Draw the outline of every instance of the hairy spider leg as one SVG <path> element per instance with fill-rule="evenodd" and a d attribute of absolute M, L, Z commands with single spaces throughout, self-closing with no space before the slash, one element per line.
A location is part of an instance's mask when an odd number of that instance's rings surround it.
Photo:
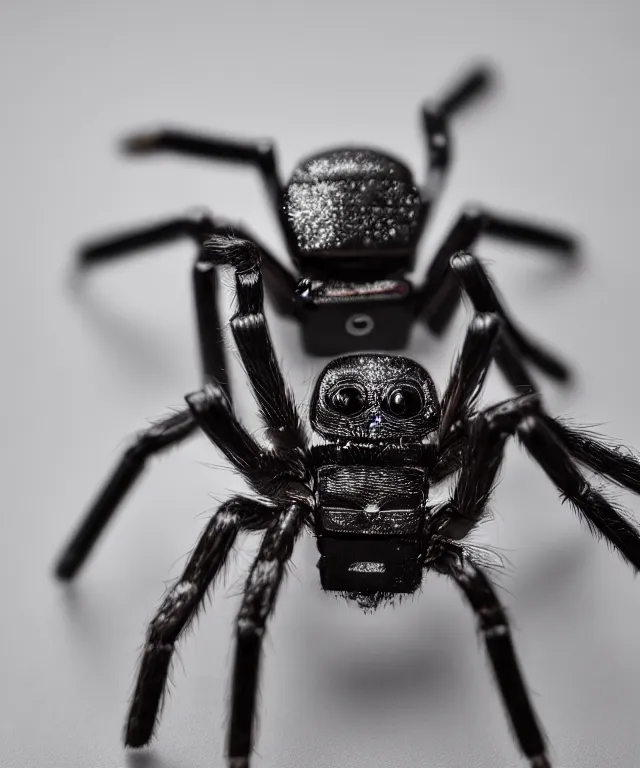
<path fill-rule="evenodd" d="M 494 361 L 517 394 L 530 394 L 538 392 L 519 360 L 518 351 L 509 339 L 501 316 L 491 312 L 479 312 L 474 316 L 467 329 L 462 349 L 455 361 L 450 378 L 441 401 L 442 414 L 437 439 L 437 458 L 431 472 L 431 481 L 436 484 L 459 469 L 462 461 L 462 452 L 467 440 L 469 419 L 476 413 L 476 403 L 491 365 Z"/>
<path fill-rule="evenodd" d="M 526 683 L 520 668 L 513 642 L 506 612 L 487 574 L 467 557 L 455 548 L 440 557 L 434 566 L 439 572 L 453 579 L 463 593 L 477 618 L 480 632 L 484 641 L 496 680 L 521 750 L 528 759 L 531 768 L 552 768 L 547 754 L 546 741 L 530 699 Z"/>
<path fill-rule="evenodd" d="M 230 320 L 232 333 L 270 439 L 278 448 L 306 454 L 307 448 L 307 438 L 291 392 L 285 382 L 275 355 L 264 312 L 264 299 L 262 278 L 260 268 L 260 251 L 251 241 L 214 236 L 206 241 L 204 248 L 211 261 L 219 266 L 229 265 L 235 268 L 236 292 L 238 311 Z"/>
<path fill-rule="evenodd" d="M 207 241 L 205 248 L 213 263 L 232 266 L 235 270 L 238 311 L 231 320 L 232 332 L 263 420 L 274 448 L 274 457 L 282 461 L 281 473 L 270 471 L 274 487 L 263 492 L 279 506 L 287 506 L 265 534 L 258 554 L 248 576 L 236 626 L 236 640 L 228 746 L 229 768 L 247 768 L 253 745 L 253 735 L 261 653 L 267 620 L 273 610 L 285 568 L 304 524 L 313 514 L 307 439 L 292 395 L 285 382 L 276 358 L 263 309 L 263 293 L 258 250 L 251 242 L 214 237 Z M 206 433 L 214 420 L 203 406 L 202 395 L 186 398 L 203 429 Z M 252 475 L 242 472 L 250 480 Z"/>
<path fill-rule="evenodd" d="M 56 566 L 55 573 L 61 579 L 70 580 L 75 576 L 91 552 L 100 535 L 126 495 L 140 476 L 149 458 L 163 450 L 179 443 L 194 432 L 199 424 L 192 402 L 198 402 L 212 417 L 207 423 L 205 433 L 220 449 L 236 469 L 247 475 L 258 493 L 266 492 L 281 474 L 280 464 L 273 460 L 271 454 L 263 449 L 239 422 L 222 387 L 210 382 L 202 391 L 188 398 L 191 409 L 174 414 L 138 434 L 129 448 L 125 450 L 120 460 L 102 488 L 70 541 L 63 550 Z"/>
<path fill-rule="evenodd" d="M 463 418 L 467 417 L 482 388 L 491 363 L 495 359 L 509 383 L 521 394 L 521 390 L 534 391 L 534 385 L 525 372 L 515 367 L 518 363 L 517 349 L 501 357 L 498 345 L 501 336 L 505 334 L 505 324 L 500 314 L 489 311 L 482 311 L 475 314 L 468 326 L 462 348 L 455 361 L 449 381 L 441 400 L 442 414 L 439 430 L 440 437 L 445 436 L 456 422 Z"/>
<path fill-rule="evenodd" d="M 640 571 L 640 533 L 621 512 L 589 483 L 577 467 L 575 461 L 597 472 L 598 463 L 607 461 L 608 467 L 606 476 L 614 482 L 636 493 L 640 493 L 640 462 L 628 456 L 619 457 L 615 450 L 583 433 L 571 430 L 571 438 L 580 440 L 581 450 L 562 442 L 563 426 L 544 412 L 539 394 L 513 398 L 486 409 L 470 420 L 459 480 L 449 503 L 450 522 L 441 533 L 457 540 L 467 535 L 482 516 L 502 462 L 507 439 L 516 436 L 554 484 L 565 499 L 569 501 L 594 534 L 598 534 L 608 541 L 636 571 Z"/>
<path fill-rule="evenodd" d="M 640 570 L 640 532 L 603 496 L 592 488 L 578 469 L 572 458 L 613 481 L 640 494 L 640 463 L 584 433 L 568 429 L 543 411 L 539 394 L 528 394 L 505 401 L 474 415 L 469 402 L 466 433 L 461 447 L 459 441 L 460 461 L 448 463 L 448 472 L 461 471 L 451 498 L 432 519 L 439 530 L 434 538 L 462 540 L 477 524 L 484 515 L 502 463 L 507 440 L 516 435 L 566 499 L 570 501 L 593 534 L 601 534 L 636 571 Z M 486 576 L 468 561 L 458 547 L 454 547 L 445 559 L 443 568 L 437 561 L 433 566 L 453 577 L 464 592 L 478 616 L 498 685 L 521 750 L 528 757 L 532 768 L 548 768 L 550 764 L 546 752 L 544 736 L 539 726 L 519 670 L 505 615 Z"/>
<path fill-rule="evenodd" d="M 232 682 L 231 707 L 231 718 L 228 731 L 228 768 L 249 768 L 249 758 L 253 748 L 255 719 L 261 656 L 267 621 L 273 612 L 285 569 L 304 524 L 311 510 L 306 504 L 294 502 L 290 504 L 265 534 L 258 554 L 251 568 L 244 590 L 242 603 L 236 620 L 236 644 Z"/>
<path fill-rule="evenodd" d="M 292 296 L 296 286 L 296 278 L 287 268 L 282 265 L 269 249 L 241 224 L 214 219 L 210 213 L 188 213 L 184 216 L 157 222 L 121 233 L 115 234 L 86 244 L 79 251 L 77 265 L 82 270 L 115 258 L 128 255 L 149 247 L 170 242 L 182 236 L 191 236 L 200 247 L 204 240 L 213 235 L 237 237 L 255 242 L 261 250 L 261 264 L 265 280 L 281 314 L 293 315 Z"/>
<path fill-rule="evenodd" d="M 180 577 L 166 594 L 148 629 L 138 669 L 136 685 L 130 706 L 125 733 L 125 742 L 128 746 L 139 747 L 148 743 L 152 737 L 166 691 L 166 684 L 176 644 L 192 622 L 207 592 L 224 566 L 239 532 L 266 529 L 278 516 L 277 509 L 255 500 L 236 496 L 225 502 L 217 509 L 201 535 Z"/>

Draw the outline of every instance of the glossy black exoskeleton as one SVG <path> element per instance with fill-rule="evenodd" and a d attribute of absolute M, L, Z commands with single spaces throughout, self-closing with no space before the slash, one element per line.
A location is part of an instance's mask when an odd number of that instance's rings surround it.
<path fill-rule="evenodd" d="M 404 350 L 414 322 L 424 322 L 436 333 L 444 332 L 465 290 L 477 308 L 500 311 L 516 345 L 532 363 L 552 377 L 564 379 L 568 372 L 563 364 L 517 329 L 498 306 L 484 307 L 470 285 L 476 267 L 466 262 L 450 262 L 455 253 L 471 249 L 481 235 L 537 247 L 570 257 L 575 253 L 575 240 L 563 231 L 517 220 L 474 206 L 463 211 L 436 254 L 423 281 L 415 285 L 406 276 L 414 267 L 419 243 L 442 189 L 450 164 L 449 118 L 486 89 L 492 77 L 487 69 L 477 67 L 460 80 L 443 97 L 423 107 L 422 121 L 428 153 L 428 170 L 425 184 L 420 189 L 407 165 L 388 154 L 371 148 L 346 147 L 329 149 L 299 163 L 287 184 L 282 181 L 273 145 L 268 142 L 241 142 L 224 138 L 199 136 L 173 129 L 136 135 L 125 142 L 125 148 L 132 154 L 148 154 L 163 151 L 251 165 L 261 173 L 284 235 L 295 274 L 261 245 L 265 283 L 278 311 L 301 321 L 305 348 L 310 354 L 331 355 L 363 350 Z M 200 246 L 194 270 L 194 287 L 205 378 L 212 376 L 228 387 L 223 343 L 215 301 L 217 286 L 215 273 L 201 247 L 208 236 L 227 234 L 253 239 L 244 227 L 226 224 L 205 214 L 178 218 L 87 245 L 80 253 L 80 266 L 84 268 L 144 247 L 187 235 Z"/>
<path fill-rule="evenodd" d="M 235 496 L 222 504 L 210 519 L 177 582 L 166 594 L 149 627 L 127 722 L 126 744 L 137 748 L 152 738 L 177 641 L 193 620 L 207 592 L 223 568 L 239 532 L 262 532 L 260 548 L 247 577 L 237 621 L 228 746 L 228 768 L 248 768 L 252 752 L 260 662 L 265 632 L 295 545 L 305 528 L 317 537 L 321 584 L 370 609 L 399 594 L 416 592 L 425 571 L 434 571 L 454 580 L 475 614 L 520 752 L 532 768 L 552 768 L 547 748 L 518 663 L 506 615 L 478 549 L 466 545 L 465 538 L 483 520 L 501 466 L 507 441 L 516 436 L 588 527 L 615 548 L 635 571 L 640 570 L 640 534 L 628 518 L 585 478 L 581 468 L 640 494 L 640 461 L 631 453 L 564 424 L 548 415 L 499 312 L 476 312 L 441 399 L 429 374 L 411 359 L 383 354 L 357 354 L 334 359 L 320 375 L 311 401 L 310 420 L 316 439 L 311 443 L 276 359 L 265 319 L 258 247 L 244 241 L 215 237 L 202 244 L 209 264 L 235 267 L 238 310 L 229 323 L 267 433 L 261 443 L 241 425 L 222 384 L 211 378 L 201 390 L 186 397 L 188 406 L 141 433 L 127 450 L 56 565 L 59 578 L 71 579 L 82 565 L 102 531 L 150 457 L 201 429 L 247 482 L 255 497 Z M 488 370 L 493 360 L 517 395 L 485 409 L 477 403 Z M 447 501 L 430 503 L 430 488 L 453 477 L 453 491 Z"/>

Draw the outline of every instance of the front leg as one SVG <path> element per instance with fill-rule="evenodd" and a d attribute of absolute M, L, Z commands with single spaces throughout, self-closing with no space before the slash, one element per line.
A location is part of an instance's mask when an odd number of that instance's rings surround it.
<path fill-rule="evenodd" d="M 230 321 L 232 332 L 270 438 L 275 446 L 293 456 L 306 454 L 307 438 L 291 392 L 284 379 L 274 351 L 264 311 L 264 301 L 259 249 L 252 242 L 236 238 L 212 237 L 205 244 L 205 251 L 212 262 L 218 265 L 229 265 L 235 268 L 236 290 L 238 309 Z"/>
<path fill-rule="evenodd" d="M 468 327 L 461 353 L 457 357 L 447 386 L 442 398 L 442 417 L 439 430 L 440 440 L 444 439 L 456 422 L 469 416 L 481 391 L 487 374 L 494 359 L 509 384 L 520 394 L 532 393 L 536 390 L 506 332 L 504 322 L 500 314 L 493 311 L 479 311 L 474 316 Z"/>
<path fill-rule="evenodd" d="M 569 501 L 593 534 L 600 536 L 610 543 L 636 572 L 640 571 L 640 531 L 607 498 L 590 484 L 579 469 L 576 462 L 604 475 L 614 482 L 640 494 L 640 461 L 628 455 L 620 460 L 615 451 L 588 434 L 572 431 L 573 438 L 579 437 L 579 446 L 571 442 L 563 443 L 561 424 L 544 412 L 539 395 L 533 394 L 511 399 L 487 409 L 468 420 L 460 462 L 454 469 L 460 468 L 460 474 L 450 501 L 438 509 L 434 517 L 434 531 L 450 539 L 463 539 L 484 516 L 504 458 L 505 445 L 508 439 L 517 436 L 533 459 L 537 462 L 554 484 L 563 498 Z"/>
<path fill-rule="evenodd" d="M 254 242 L 260 247 L 265 282 L 279 312 L 285 315 L 294 315 L 293 300 L 298 278 L 281 264 L 271 251 L 241 224 L 215 219 L 209 214 L 204 212 L 194 212 L 125 231 L 87 242 L 78 250 L 77 267 L 81 272 L 98 265 L 135 254 L 151 247 L 173 242 L 186 237 L 190 239 L 201 249 L 205 240 L 213 235 L 240 237 Z M 201 253 L 198 261 L 204 260 Z"/>
<path fill-rule="evenodd" d="M 507 440 L 517 435 L 528 451 L 554 483 L 564 498 L 572 504 L 591 531 L 604 537 L 636 571 L 640 571 L 640 532 L 606 498 L 588 483 L 573 460 L 631 490 L 640 494 L 640 462 L 628 454 L 594 439 L 592 435 L 568 429 L 544 412 L 537 394 L 530 394 L 506 401 L 471 417 L 464 426 L 464 445 L 460 462 L 451 464 L 450 471 L 460 470 L 459 478 L 449 502 L 433 511 L 427 537 L 434 559 L 427 559 L 427 564 L 452 577 L 463 591 L 477 615 L 497 681 L 521 750 L 529 759 L 531 768 L 550 768 L 544 739 L 529 699 L 512 644 L 507 619 L 487 575 L 466 558 L 463 546 L 453 544 L 452 539 L 463 539 L 484 516 L 502 464 Z M 441 448 L 441 464 L 444 456 Z"/>
<path fill-rule="evenodd" d="M 176 644 L 192 622 L 206 594 L 227 560 L 239 531 L 266 529 L 277 516 L 277 510 L 260 502 L 236 496 L 220 506 L 202 533 L 182 575 L 165 596 L 148 629 L 126 727 L 125 742 L 127 746 L 138 747 L 148 744 L 157 721 Z"/>
<path fill-rule="evenodd" d="M 259 681 L 259 670 L 267 621 L 273 612 L 286 566 L 310 509 L 303 504 L 293 503 L 266 532 L 258 554 L 252 566 L 245 586 L 242 603 L 236 622 L 236 645 L 232 683 L 231 708 L 228 743 L 228 768 L 248 768 L 254 741 L 254 724 Z"/>
<path fill-rule="evenodd" d="M 282 450 L 270 445 L 262 447 L 238 420 L 220 386 L 209 384 L 203 389 L 188 395 L 186 399 L 195 421 L 211 441 L 216 446 L 251 485 L 258 494 L 273 498 L 279 498 L 291 482 L 307 485 L 310 481 L 309 472 L 305 454 L 300 452 Z"/>
<path fill-rule="evenodd" d="M 218 280 L 215 270 L 202 251 L 203 241 L 214 232 L 227 230 L 205 213 L 198 212 L 166 220 L 142 227 L 115 234 L 89 242 L 79 249 L 76 267 L 81 274 L 97 266 L 138 253 L 149 248 L 185 238 L 192 240 L 199 249 L 192 270 L 192 285 L 196 315 L 203 381 L 216 380 L 222 384 L 227 395 L 231 396 L 224 340 L 218 306 Z"/>
<path fill-rule="evenodd" d="M 508 383 L 520 394 L 532 394 L 537 392 L 536 386 L 529 376 L 514 345 L 508 337 L 502 318 L 494 312 L 480 312 L 474 316 L 467 330 L 462 350 L 455 361 L 450 379 L 442 398 L 442 415 L 438 432 L 439 456 L 432 472 L 432 482 L 438 482 L 460 468 L 462 452 L 468 438 L 468 421 L 476 413 L 476 403 L 491 365 L 495 361 Z"/>

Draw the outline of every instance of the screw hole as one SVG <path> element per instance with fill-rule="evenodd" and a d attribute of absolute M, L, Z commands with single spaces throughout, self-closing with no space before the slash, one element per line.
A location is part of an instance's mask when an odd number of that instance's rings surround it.
<path fill-rule="evenodd" d="M 348 318 L 345 325 L 347 332 L 354 336 L 364 336 L 370 334 L 375 325 L 374 320 L 368 314 L 354 314 Z"/>

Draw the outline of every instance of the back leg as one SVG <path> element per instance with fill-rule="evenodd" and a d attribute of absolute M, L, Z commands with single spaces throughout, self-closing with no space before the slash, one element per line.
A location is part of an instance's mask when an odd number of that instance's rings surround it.
<path fill-rule="evenodd" d="M 187 397 L 189 408 L 172 415 L 140 433 L 125 452 L 102 488 L 58 560 L 55 573 L 59 578 L 68 580 L 73 578 L 86 560 L 103 531 L 128 493 L 137 481 L 150 458 L 168 448 L 179 443 L 200 427 L 237 470 L 245 474 L 258 493 L 265 494 L 282 486 L 284 473 L 282 461 L 277 461 L 272 452 L 262 448 L 239 422 L 221 386 L 209 383 L 204 389 Z"/>
<path fill-rule="evenodd" d="M 203 213 L 194 213 L 114 235 L 84 245 L 79 251 L 77 266 L 82 271 L 113 260 L 138 253 L 142 250 L 186 237 L 193 241 L 198 249 L 192 272 L 193 290 L 199 341 L 201 366 L 204 382 L 215 381 L 223 386 L 227 395 L 231 396 L 226 356 L 226 350 L 218 306 L 218 279 L 215 267 L 204 251 L 204 242 L 212 235 L 237 235 L 255 240 L 243 227 L 214 221 L 212 217 Z M 293 298 L 297 279 L 261 244 L 260 247 L 266 284 L 274 300 L 276 308 L 281 314 L 292 315 L 294 310 Z"/>
<path fill-rule="evenodd" d="M 283 184 L 279 172 L 275 147 L 271 141 L 239 140 L 228 137 L 205 135 L 194 132 L 171 128 L 161 129 L 153 131 L 136 133 L 123 140 L 123 149 L 128 153 L 134 155 L 147 155 L 159 152 L 167 152 L 204 159 L 232 162 L 253 167 L 261 174 L 274 210 L 289 244 L 293 243 L 282 208 L 283 192 Z"/>
<path fill-rule="evenodd" d="M 460 301 L 461 295 L 460 287 L 450 269 L 451 258 L 458 252 L 469 251 L 483 237 L 490 237 L 540 249 L 567 259 L 574 259 L 577 254 L 577 241 L 572 235 L 559 228 L 553 228 L 508 217 L 478 208 L 470 208 L 461 215 L 448 234 L 429 267 L 423 284 L 418 293 L 416 310 L 434 333 L 440 334 L 446 330 Z"/>
<path fill-rule="evenodd" d="M 81 247 L 78 254 L 77 267 L 81 271 L 133 254 L 156 245 L 167 243 L 186 237 L 194 241 L 199 249 L 192 270 L 192 288 L 194 299 L 199 345 L 200 360 L 203 382 L 218 381 L 225 390 L 227 397 L 231 395 L 225 345 L 218 305 L 218 280 L 216 271 L 207 259 L 203 251 L 203 241 L 218 228 L 209 215 L 200 212 L 156 223 L 150 226 L 117 234 L 88 243 Z"/>
<path fill-rule="evenodd" d="M 606 477 L 613 482 L 636 493 L 640 494 L 640 465 L 637 457 L 623 445 L 612 443 L 584 430 L 572 428 L 550 417 L 545 415 L 544 419 L 545 425 L 553 434 L 560 443 L 564 445 L 575 460 L 595 473 Z"/>
<path fill-rule="evenodd" d="M 495 74 L 492 68 L 486 64 L 479 64 L 462 73 L 452 84 L 448 86 L 433 104 L 438 113 L 446 117 L 450 117 L 466 109 L 471 104 L 486 93 L 492 86 L 495 80 Z"/>
<path fill-rule="evenodd" d="M 427 147 L 428 166 L 427 176 L 422 195 L 421 219 L 417 237 L 421 235 L 443 190 L 450 167 L 451 157 L 451 142 L 449 132 L 449 118 L 468 106 L 490 88 L 494 75 L 488 67 L 478 66 L 469 70 L 451 86 L 437 99 L 426 103 L 422 109 L 422 125 Z"/>
<path fill-rule="evenodd" d="M 481 261 L 470 253 L 460 252 L 449 258 L 449 274 L 442 273 L 440 278 L 445 281 L 451 276 L 456 280 L 457 287 L 455 295 L 451 294 L 450 299 L 455 310 L 461 294 L 469 298 L 476 312 L 496 313 L 502 320 L 508 341 L 514 346 L 519 355 L 550 377 L 560 381 L 567 381 L 570 377 L 569 368 L 557 356 L 532 339 L 520 329 L 510 317 L 499 297 Z M 424 299 L 425 293 L 418 297 L 415 311 L 419 312 L 426 308 L 420 302 Z"/>
<path fill-rule="evenodd" d="M 185 409 L 164 419 L 136 436 L 130 447 L 126 449 L 118 463 L 74 534 L 63 550 L 55 567 L 55 575 L 63 580 L 72 580 L 88 557 L 97 541 L 123 499 L 141 475 L 149 458 L 172 446 L 180 443 L 195 431 L 197 425 L 190 412 Z"/>

